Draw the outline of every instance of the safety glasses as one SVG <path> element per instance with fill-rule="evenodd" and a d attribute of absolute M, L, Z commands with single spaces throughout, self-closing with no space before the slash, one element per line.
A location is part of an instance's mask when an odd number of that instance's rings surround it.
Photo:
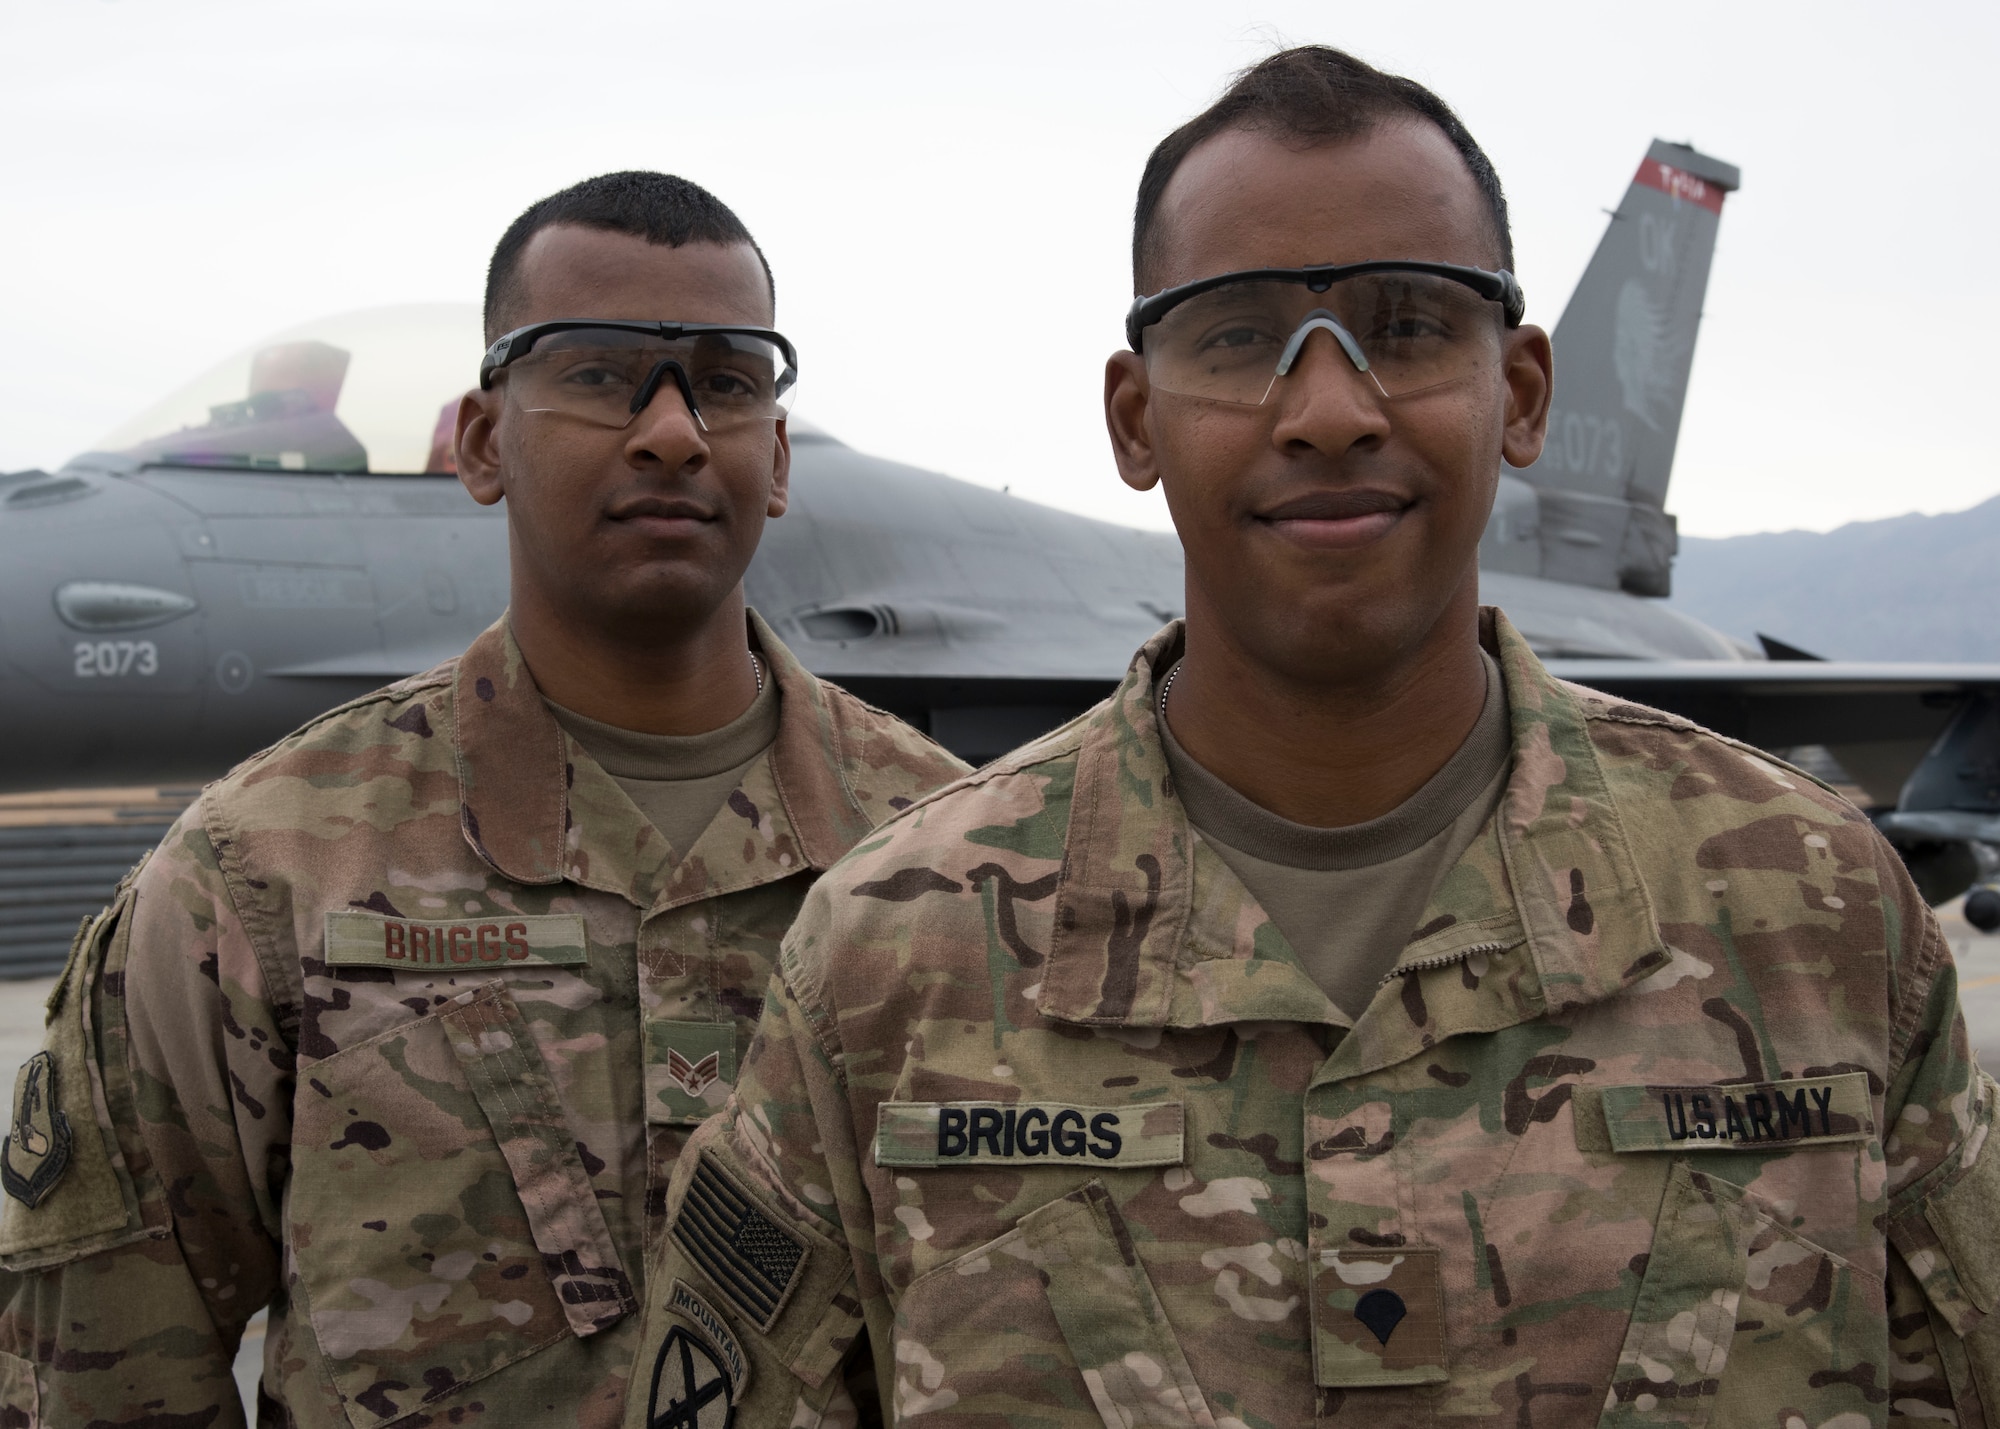
<path fill-rule="evenodd" d="M 507 372 L 510 394 L 523 411 L 557 413 L 611 428 L 628 427 L 668 382 L 677 388 L 702 429 L 711 433 L 786 416 L 795 395 L 797 368 L 795 348 L 783 335 L 766 328 L 720 324 L 611 320 L 555 320 L 523 326 L 496 340 L 481 362 L 480 386 L 491 390 L 497 373 Z"/>
<path fill-rule="evenodd" d="M 1205 278 L 1136 300 L 1127 315 L 1127 341 L 1143 356 L 1151 385 L 1161 390 L 1221 402 L 1260 406 L 1298 361 L 1313 333 L 1324 330 L 1355 371 L 1365 376 L 1384 398 L 1399 398 L 1459 380 L 1498 362 L 1502 329 L 1520 325 L 1526 299 L 1512 274 L 1438 263 L 1379 261 L 1351 265 L 1251 270 Z"/>

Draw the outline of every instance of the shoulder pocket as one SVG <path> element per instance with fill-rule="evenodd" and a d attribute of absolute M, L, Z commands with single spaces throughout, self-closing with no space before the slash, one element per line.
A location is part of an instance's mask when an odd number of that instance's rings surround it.
<path fill-rule="evenodd" d="M 17 1072 L 8 1135 L 0 1151 L 0 1265 L 13 1272 L 45 1268 L 159 1233 L 143 1216 L 139 1192 L 113 1127 L 136 1120 L 125 1052 L 122 999 L 112 994 L 121 979 L 130 935 L 133 869 L 109 908 L 81 925 L 50 1001 L 44 1047 Z"/>
<path fill-rule="evenodd" d="M 1890 1220 L 1890 1239 L 1924 1290 L 1956 1394 L 1976 1393 L 1986 1405 L 2000 1404 L 2000 1321 L 1992 1318 L 2000 1306 L 2000 1248 L 1992 1228 L 2000 1211 L 2000 1141 L 1992 1135 L 2000 1089 L 1991 1077 L 1981 1072 L 1977 1085 L 1979 1099 L 1973 1127 L 1958 1157 L 1935 1188 Z M 1966 1343 L 1950 1349 L 1942 1344 L 1947 1331 Z"/>
<path fill-rule="evenodd" d="M 1979 1100 L 1976 1120 L 1952 1168 L 1949 1162 L 1938 1185 L 1890 1221 L 1890 1237 L 1925 1290 L 1930 1303 L 1955 1334 L 1966 1337 L 2000 1302 L 2000 1247 L 1993 1235 L 1994 1216 L 2000 1212 L 2000 1146 L 1992 1136 L 1999 1088 L 1991 1077 L 1981 1072 L 1977 1085 Z"/>
<path fill-rule="evenodd" d="M 793 1217 L 780 1214 L 723 1167 L 711 1151 L 700 1151 L 670 1234 L 680 1253 L 767 1342 L 793 1375 L 816 1387 L 830 1374 L 861 1325 L 857 1304 L 847 1293 L 854 1279 L 844 1249 Z M 825 1312 L 830 1304 L 840 1313 L 831 1317 Z"/>
<path fill-rule="evenodd" d="M 805 1213 L 775 1205 L 765 1186 L 714 1144 L 697 1138 L 674 1173 L 677 1208 L 649 1263 L 648 1305 L 633 1392 L 627 1397 L 626 1429 L 668 1424 L 793 1423 L 795 1411 L 822 1411 L 844 1386 L 838 1369 L 865 1325 L 848 1249 L 814 1228 Z"/>
<path fill-rule="evenodd" d="M 1113 1199 L 1101 1182 L 1095 1181 L 1026 1215 L 1010 1232 L 916 1279 L 899 1301 L 895 1328 L 895 1417 L 949 1409 L 959 1415 L 1072 1426 L 1175 1426 L 1179 1429 L 1213 1429 L 1214 1421 Z M 1082 1408 L 1076 1388 L 1086 1391 L 1089 1408 Z"/>
<path fill-rule="evenodd" d="M 460 996 L 430 1016 L 352 1046 L 302 1071 L 297 1099 L 287 1241 L 296 1248 L 298 1282 L 315 1338 L 356 1429 L 386 1424 L 569 1335 L 587 1336 L 610 1326 L 634 1306 L 631 1290 L 539 1047 L 503 983 L 492 983 Z"/>

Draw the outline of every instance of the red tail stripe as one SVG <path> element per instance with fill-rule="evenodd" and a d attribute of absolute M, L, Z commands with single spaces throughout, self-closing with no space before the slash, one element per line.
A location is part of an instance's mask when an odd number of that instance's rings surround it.
<path fill-rule="evenodd" d="M 1725 191 L 1714 184 L 1692 173 L 1650 158 L 1640 162 L 1634 181 L 1680 200 L 1696 204 L 1718 215 L 1722 212 Z"/>

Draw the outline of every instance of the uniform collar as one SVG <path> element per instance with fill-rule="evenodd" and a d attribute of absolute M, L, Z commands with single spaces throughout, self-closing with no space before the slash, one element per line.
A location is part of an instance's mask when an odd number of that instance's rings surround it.
<path fill-rule="evenodd" d="M 650 825 L 632 808 L 630 828 L 611 815 L 616 803 L 594 787 L 599 779 L 616 791 L 608 776 L 590 769 L 591 818 L 573 828 L 572 807 L 578 799 L 568 740 L 551 714 L 503 617 L 476 639 L 459 660 L 453 681 L 454 740 L 463 832 L 473 850 L 499 873 L 520 884 L 550 884 L 569 880 L 612 889 L 646 905 L 667 888 L 668 873 Z M 777 683 L 781 709 L 778 733 L 767 760 L 755 768 L 770 771 L 749 814 L 736 809 L 771 852 L 769 877 L 786 876 L 775 857 L 790 852 L 789 869 L 827 867 L 872 828 L 848 778 L 842 729 L 820 682 L 802 666 L 758 615 L 750 611 L 747 634 Z M 713 866 L 703 881 L 721 892 L 742 880 Z"/>
<path fill-rule="evenodd" d="M 1045 1015 L 1073 1023 L 1132 1026 L 1194 1026 L 1257 1018 L 1344 1022 L 1283 949 L 1267 951 L 1268 940 L 1221 904 L 1256 906 L 1216 859 L 1196 861 L 1185 811 L 1172 791 L 1159 729 L 1154 682 L 1182 650 L 1183 626 L 1175 621 L 1139 650 L 1116 692 L 1086 720 L 1080 736 L 1048 968 L 1038 1006 Z M 1481 640 L 1500 666 L 1509 706 L 1513 768 L 1493 828 L 1505 877 L 1483 880 L 1470 896 L 1458 880 L 1451 919 L 1407 950 L 1398 968 L 1450 959 L 1456 950 L 1510 939 L 1526 945 L 1536 976 L 1523 982 L 1513 1020 L 1604 998 L 1655 970 L 1665 955 L 1652 905 L 1577 698 L 1546 669 L 1498 609 L 1481 610 Z"/>
<path fill-rule="evenodd" d="M 1482 635 L 1500 663 L 1509 699 L 1514 765 L 1501 805 L 1498 831 L 1501 854 L 1548 1008 L 1553 1011 L 1601 1000 L 1653 973 L 1667 957 L 1654 906 L 1580 704 L 1571 686 L 1553 677 L 1498 608 L 1482 608 Z"/>

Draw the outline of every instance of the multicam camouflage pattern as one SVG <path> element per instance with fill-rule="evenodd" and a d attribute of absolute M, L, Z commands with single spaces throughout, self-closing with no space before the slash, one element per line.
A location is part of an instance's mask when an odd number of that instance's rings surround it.
<path fill-rule="evenodd" d="M 271 1304 L 259 1422 L 375 1429 L 388 1424 L 615 1425 L 633 1363 L 648 1244 L 659 1236 L 668 1174 L 748 1042 L 782 936 L 814 877 L 875 825 L 964 767 L 919 734 L 811 676 L 751 617 L 783 699 L 779 737 L 691 849 L 674 851 L 550 716 L 503 623 L 455 661 L 332 712 L 212 786 L 82 940 L 55 1003 L 50 1039 L 84 1156 L 33 1211 L 9 1197 L 0 1227 L 0 1422 L 63 1425 L 189 1426 L 240 1422 L 230 1360 L 244 1321 Z M 656 1087 L 670 1059 L 699 1104 L 673 1104 Z"/>
<path fill-rule="evenodd" d="M 1987 1149 L 1996 1096 L 1968 1054 L 1948 951 L 1896 858 L 1862 815 L 1804 775 L 1674 718 L 1553 681 L 1503 619 L 1489 613 L 1482 635 L 1504 670 L 1515 751 L 1498 812 L 1441 884 L 1390 977 L 1351 1025 L 1308 977 L 1256 903 L 1185 822 L 1160 750 L 1152 686 L 1179 646 L 1172 627 L 1142 651 L 1122 689 L 1083 719 L 919 804 L 819 881 L 792 932 L 735 1099 L 693 1142 L 774 1220 L 811 1238 L 823 1290 L 795 1295 L 766 1335 L 665 1236 L 649 1280 L 693 1284 L 755 1360 L 736 1425 L 807 1425 L 838 1385 L 787 1348 L 807 1332 L 870 1339 L 885 1400 L 910 1423 L 1028 1425 L 1698 1425 L 1844 1429 L 1888 1423 L 1983 1425 L 2000 1397 L 2000 1353 L 1982 1319 L 2000 1294 L 2000 1155 Z M 1180 1105 L 1185 1152 L 1173 1165 L 1018 1153 L 1027 1107 Z M 995 1109 L 1014 1126 L 1015 1155 L 911 1155 L 913 1104 Z M 643 1356 L 689 1320 L 649 1293 Z"/>

